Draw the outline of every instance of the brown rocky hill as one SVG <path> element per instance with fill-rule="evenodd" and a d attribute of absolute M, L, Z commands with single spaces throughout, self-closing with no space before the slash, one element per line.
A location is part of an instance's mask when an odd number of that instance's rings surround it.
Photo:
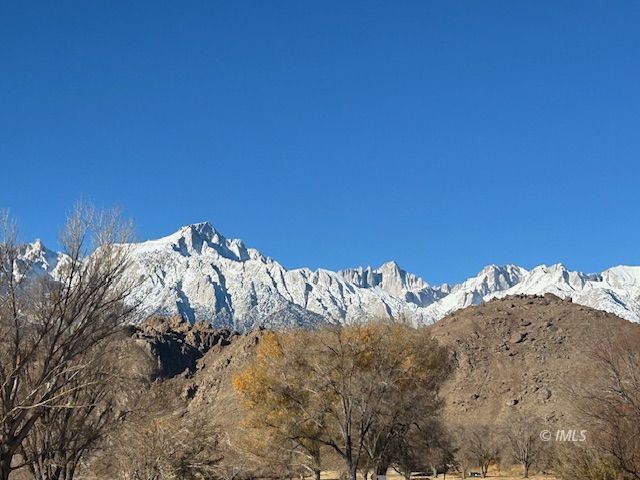
<path fill-rule="evenodd" d="M 551 425 L 563 426 L 563 422 L 570 422 L 574 400 L 572 391 L 582 383 L 589 381 L 589 367 L 592 353 L 608 340 L 638 330 L 640 326 L 607 313 L 578 305 L 549 294 L 544 296 L 519 296 L 493 300 L 485 304 L 458 311 L 429 327 L 434 337 L 451 348 L 455 370 L 441 392 L 446 401 L 445 414 L 448 420 L 459 422 L 500 423 L 515 411 L 537 416 Z M 242 407 L 231 386 L 232 375 L 243 368 L 252 357 L 262 331 L 240 334 L 185 324 L 165 326 L 156 322 L 135 332 L 137 342 L 150 342 L 149 351 L 156 356 L 161 353 L 162 370 L 174 372 L 184 366 L 184 371 L 166 381 L 181 398 L 187 410 L 209 412 L 211 417 L 219 420 L 230 439 L 241 430 Z"/>
<path fill-rule="evenodd" d="M 611 314 L 575 304 L 547 293 L 544 297 L 536 296 L 519 296 L 493 300 L 483 305 L 470 307 L 452 314 L 430 327 L 435 337 L 452 349 L 456 369 L 442 392 L 446 402 L 446 417 L 463 422 L 475 421 L 499 423 L 516 411 L 535 416 L 560 428 L 571 422 L 576 400 L 575 394 L 590 378 L 590 369 L 594 354 L 610 340 L 640 329 L 640 325 L 619 318 Z"/>

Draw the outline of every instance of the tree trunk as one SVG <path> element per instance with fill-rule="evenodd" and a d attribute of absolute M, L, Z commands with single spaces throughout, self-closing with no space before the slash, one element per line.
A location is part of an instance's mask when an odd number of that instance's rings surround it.
<path fill-rule="evenodd" d="M 321 478 L 321 470 L 319 469 L 314 469 L 314 480 L 320 480 Z"/>
<path fill-rule="evenodd" d="M 0 455 L 0 480 L 8 480 L 9 476 L 11 472 L 11 467 L 13 456 L 13 454 L 9 452 L 2 452 Z"/>
<path fill-rule="evenodd" d="M 357 465 L 355 465 L 351 457 L 349 456 L 345 456 L 345 460 L 347 465 L 347 474 L 349 478 L 349 480 L 357 480 Z"/>
<path fill-rule="evenodd" d="M 376 479 L 374 480 L 377 480 L 382 476 L 386 478 L 386 474 L 389 467 L 388 464 L 384 463 L 376 466 L 374 470 L 375 471 Z"/>
<path fill-rule="evenodd" d="M 523 465 L 523 478 L 528 478 L 529 472 L 529 465 L 525 463 Z"/>
<path fill-rule="evenodd" d="M 77 463 L 70 461 L 67 465 L 65 475 L 65 480 L 73 480 L 75 474 Z"/>

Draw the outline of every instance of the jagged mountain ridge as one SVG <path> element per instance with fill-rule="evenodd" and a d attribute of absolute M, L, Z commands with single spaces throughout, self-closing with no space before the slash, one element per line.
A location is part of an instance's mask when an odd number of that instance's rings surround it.
<path fill-rule="evenodd" d="M 451 291 L 447 284 L 436 287 L 431 286 L 418 276 L 401 269 L 396 262 L 390 261 L 375 269 L 369 266 L 365 268 L 361 267 L 342 270 L 338 272 L 342 277 L 361 288 L 369 288 L 378 287 L 391 294 L 419 307 L 425 307 L 444 297 Z"/>
<path fill-rule="evenodd" d="M 492 298 L 509 295 L 552 293 L 580 304 L 607 311 L 636 322 L 640 321 L 640 267 L 617 266 L 598 274 L 585 274 L 568 270 L 564 265 L 539 266 L 529 271 L 516 265 L 488 266 L 461 284 L 433 286 L 417 276 L 402 269 L 394 262 L 385 263 L 380 268 L 362 267 L 335 272 L 323 269 L 313 271 L 306 268 L 288 269 L 237 239 L 227 239 L 209 223 L 200 223 L 187 226 L 164 238 L 129 245 L 133 262 L 126 275 L 139 283 L 131 298 L 140 304 L 145 314 L 180 315 L 191 322 L 202 320 L 222 327 L 244 331 L 260 326 L 279 328 L 294 326 L 311 326 L 326 322 L 350 323 L 374 316 L 393 317 L 404 316 L 418 323 L 431 323 L 465 306 L 481 304 Z M 35 273 L 54 275 L 58 265 L 65 261 L 63 255 L 49 250 L 38 241 L 25 246 L 24 263 L 18 270 L 23 273 L 29 264 Z"/>

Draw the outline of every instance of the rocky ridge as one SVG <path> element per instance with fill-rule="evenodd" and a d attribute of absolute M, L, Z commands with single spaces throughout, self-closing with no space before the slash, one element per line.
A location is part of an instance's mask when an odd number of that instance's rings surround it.
<path fill-rule="evenodd" d="M 509 295 L 550 293 L 636 322 L 640 321 L 640 267 L 617 266 L 596 274 L 587 274 L 569 270 L 563 264 L 543 265 L 527 270 L 516 265 L 488 265 L 476 275 L 457 285 L 431 285 L 421 278 L 400 268 L 395 262 L 387 262 L 378 268 L 360 267 L 335 272 L 325 269 L 311 270 L 306 268 L 288 269 L 237 239 L 227 239 L 208 222 L 186 226 L 165 238 L 128 245 L 132 260 L 126 276 L 137 284 L 131 299 L 142 306 L 141 317 L 178 315 L 190 322 L 203 321 L 228 330 L 248 331 L 260 326 L 270 328 L 311 327 L 325 323 L 352 323 L 375 317 L 406 317 L 418 324 L 430 324 L 462 308 Z M 19 275 L 31 273 L 54 276 L 65 259 L 64 255 L 49 250 L 39 241 L 24 247 L 24 254 L 16 270 Z"/>

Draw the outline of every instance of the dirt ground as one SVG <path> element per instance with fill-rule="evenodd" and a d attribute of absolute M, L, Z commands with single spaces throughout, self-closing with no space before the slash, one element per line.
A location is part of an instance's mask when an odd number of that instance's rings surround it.
<path fill-rule="evenodd" d="M 520 480 L 523 478 L 519 475 L 514 476 L 507 473 L 501 474 L 490 474 L 485 478 L 489 478 L 505 480 Z M 529 475 L 529 480 L 558 480 L 558 477 L 551 476 L 545 475 Z M 447 474 L 446 479 L 458 479 L 461 477 L 457 474 Z M 443 479 L 445 478 L 442 474 L 437 477 L 438 479 Z M 467 477 L 467 479 L 473 478 L 475 477 Z M 436 477 L 431 477 L 435 479 Z"/>
<path fill-rule="evenodd" d="M 502 472 L 493 470 L 489 472 L 487 478 L 505 480 L 521 480 L 523 477 L 516 472 Z M 558 477 L 549 475 L 531 474 L 527 477 L 531 480 L 559 480 Z M 323 480 L 336 480 L 340 478 L 337 472 L 323 472 L 322 477 Z M 451 473 L 445 476 L 441 474 L 436 477 L 427 477 L 434 479 L 449 479 L 453 480 L 461 478 L 459 474 Z M 391 469 L 387 474 L 387 480 L 404 480 L 404 478 L 396 472 Z M 467 477 L 467 479 L 475 478 L 477 477 Z M 420 477 L 420 479 L 424 479 L 426 477 Z"/>

